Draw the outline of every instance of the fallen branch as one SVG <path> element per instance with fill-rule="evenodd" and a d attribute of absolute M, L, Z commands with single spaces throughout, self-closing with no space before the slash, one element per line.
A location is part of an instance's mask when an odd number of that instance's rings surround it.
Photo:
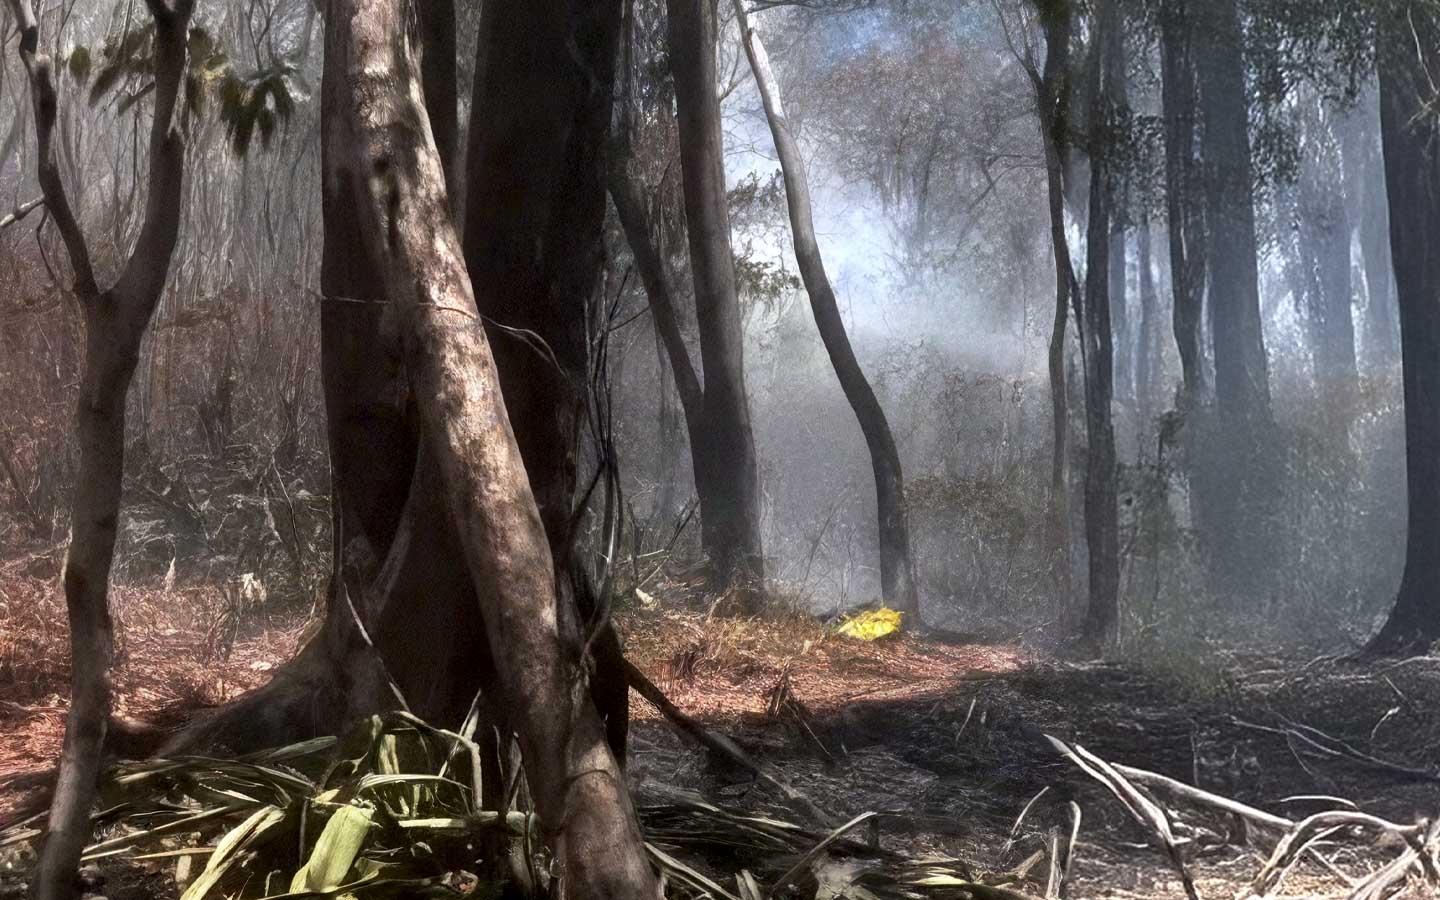
<path fill-rule="evenodd" d="M 1168 814 L 1161 806 L 1132 784 L 1111 765 L 1078 745 L 1071 746 L 1050 735 L 1044 735 L 1055 749 L 1104 786 L 1117 798 L 1137 822 L 1148 829 L 1175 866 L 1189 900 L 1200 900 L 1195 884 L 1181 853 L 1179 843 L 1175 838 Z"/>
<path fill-rule="evenodd" d="M 1208 806 L 1238 816 L 1246 821 L 1283 832 L 1294 828 L 1295 822 L 1288 818 L 1263 811 L 1231 799 L 1208 792 L 1160 774 L 1116 763 L 1113 768 L 1132 782 L 1169 792 L 1177 797 L 1202 806 Z"/>
<path fill-rule="evenodd" d="M 1440 783 L 1440 774 L 1391 762 L 1363 752 L 1347 743 L 1308 726 L 1286 721 L 1286 727 L 1269 726 L 1248 722 L 1232 716 L 1232 723 L 1242 728 L 1298 740 L 1327 757 L 1343 759 L 1374 769 L 1388 772 L 1411 779 Z"/>

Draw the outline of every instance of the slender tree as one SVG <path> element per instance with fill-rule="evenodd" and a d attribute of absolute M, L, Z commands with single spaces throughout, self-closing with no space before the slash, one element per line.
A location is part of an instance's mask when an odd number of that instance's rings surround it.
<path fill-rule="evenodd" d="M 1385 654 L 1422 652 L 1440 637 L 1440 253 L 1436 252 L 1435 235 L 1440 234 L 1440 97 L 1434 73 L 1440 72 L 1440 7 L 1431 0 L 1387 0 L 1381 4 L 1379 31 L 1379 64 L 1385 171 L 1390 208 L 1390 235 L 1399 305 L 1404 388 L 1408 505 L 1408 532 L 1405 568 L 1395 605 L 1384 627 L 1369 643 L 1369 651 Z"/>
<path fill-rule="evenodd" d="M 716 4 L 708 0 L 666 0 L 670 66 L 675 88 L 684 201 L 702 364 L 704 426 L 691 433 L 702 442 L 692 449 L 701 508 L 703 541 L 719 586 L 757 587 L 763 578 L 760 486 L 743 365 L 743 342 L 730 233 L 723 161 L 723 139 L 716 83 Z"/>
<path fill-rule="evenodd" d="M 111 703 L 110 669 L 114 652 L 108 588 L 116 538 L 124 470 L 126 397 L 140 354 L 140 345 L 164 289 L 179 232 L 185 155 L 182 98 L 193 0 L 147 0 L 153 24 L 153 91 L 145 212 L 137 242 L 117 281 L 105 291 L 98 287 L 86 238 L 80 229 L 61 176 L 55 139 L 59 99 L 52 60 L 41 52 L 40 27 L 29 0 L 9 0 L 20 32 L 19 52 L 29 78 L 36 137 L 39 180 L 46 208 L 65 242 L 74 278 L 73 289 L 85 322 L 85 349 L 76 420 L 80 458 L 71 511 L 71 542 L 66 556 L 64 586 L 71 639 L 72 689 L 61 763 L 48 821 L 48 831 L 35 877 L 35 896 L 41 900 L 65 900 L 79 895 L 77 870 L 88 836 Z"/>
<path fill-rule="evenodd" d="M 741 0 L 733 0 L 742 40 L 761 98 L 784 178 L 795 255 L 820 335 L 844 392 L 858 420 L 870 454 L 876 489 L 882 595 L 887 604 L 904 611 L 918 624 L 920 607 L 911 554 L 902 470 L 898 451 L 886 415 L 854 354 L 816 239 L 808 180 L 800 149 L 783 107 L 778 84 L 759 36 L 754 32 Z"/>
<path fill-rule="evenodd" d="M 1089 602 L 1082 635 L 1087 643 L 1098 646 L 1110 637 L 1117 621 L 1119 582 L 1119 554 L 1117 465 L 1112 406 L 1114 398 L 1114 339 L 1110 306 L 1110 241 L 1114 232 L 1117 174 L 1114 131 L 1121 110 L 1117 103 L 1116 80 L 1123 78 L 1124 57 L 1123 20 L 1118 0 L 1101 0 L 1095 13 L 1095 48 L 1091 62 L 1088 148 L 1091 173 L 1088 216 L 1086 284 L 1082 302 L 1083 321 L 1080 329 L 1084 360 L 1087 438 L 1085 493 L 1085 519 L 1089 561 Z"/>
<path fill-rule="evenodd" d="M 1203 310 L 1209 245 L 1197 144 L 1199 124 L 1196 48 L 1191 7 L 1195 0 L 1163 0 L 1160 11 L 1162 76 L 1162 101 L 1165 124 L 1166 196 L 1173 299 L 1172 326 L 1182 368 L 1182 406 L 1195 409 L 1208 391 L 1202 335 Z"/>
<path fill-rule="evenodd" d="M 1054 267 L 1055 296 L 1047 359 L 1052 423 L 1052 449 L 1048 515 L 1055 581 L 1062 597 L 1070 593 L 1068 438 L 1069 430 L 1068 388 L 1066 382 L 1066 354 L 1069 314 L 1076 285 L 1066 226 L 1067 166 L 1071 145 L 1071 61 L 1074 12 L 1070 0 L 1033 0 L 1046 47 L 1043 68 L 1037 61 L 1032 41 L 1016 48 L 1016 55 L 1029 77 L 1035 99 L 1044 152 L 1047 192 L 1049 233 Z"/>
<path fill-rule="evenodd" d="M 1159 306 L 1160 300 L 1156 284 L 1153 249 L 1153 226 L 1147 216 L 1142 218 L 1136 229 L 1137 261 L 1139 272 L 1139 304 L 1140 320 L 1138 326 L 1135 378 L 1136 386 L 1136 406 L 1142 441 L 1154 417 L 1159 393 L 1157 384 L 1163 368 L 1159 342 L 1160 335 Z"/>

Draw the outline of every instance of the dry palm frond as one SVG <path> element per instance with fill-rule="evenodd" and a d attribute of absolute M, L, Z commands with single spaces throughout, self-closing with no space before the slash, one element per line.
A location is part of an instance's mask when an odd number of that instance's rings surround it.
<path fill-rule="evenodd" d="M 342 738 L 321 738 L 234 759 L 188 757 L 119 764 L 106 773 L 102 786 L 103 811 L 95 816 L 101 840 L 87 848 L 86 859 L 121 856 L 155 862 L 204 855 L 207 861 L 184 889 L 182 900 L 332 895 L 377 898 L 453 895 L 457 890 L 489 896 L 505 881 L 495 847 L 519 847 L 534 856 L 535 890 L 542 895 L 551 888 L 539 824 L 528 812 L 481 808 L 474 764 L 479 757 L 465 727 L 459 734 L 433 727 L 404 712 L 369 718 Z M 689 795 L 673 794 L 664 803 L 639 808 L 652 861 L 666 878 L 671 896 L 749 900 L 814 897 L 822 881 L 828 895 L 883 900 L 961 898 L 1031 900 L 1024 871 L 988 875 L 961 860 L 915 858 L 851 838 L 851 832 L 875 818 L 869 812 L 827 832 L 772 816 L 730 810 Z M 34 841 L 44 829 L 39 815 L 0 832 L 0 846 Z"/>

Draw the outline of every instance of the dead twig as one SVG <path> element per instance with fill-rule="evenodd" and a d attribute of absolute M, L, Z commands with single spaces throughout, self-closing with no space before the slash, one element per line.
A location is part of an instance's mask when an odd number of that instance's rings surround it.
<path fill-rule="evenodd" d="M 1167 811 L 1136 787 L 1108 763 L 1078 745 L 1069 745 L 1050 735 L 1044 735 L 1054 748 L 1086 773 L 1106 787 L 1122 804 L 1138 823 L 1148 828 L 1153 836 L 1167 854 L 1180 876 L 1186 895 L 1191 900 L 1201 900 L 1180 850 L 1180 842 L 1176 839 Z"/>

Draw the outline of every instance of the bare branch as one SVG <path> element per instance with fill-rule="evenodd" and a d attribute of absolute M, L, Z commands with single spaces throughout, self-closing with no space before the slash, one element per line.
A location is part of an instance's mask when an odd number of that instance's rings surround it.
<path fill-rule="evenodd" d="M 72 210 L 62 181 L 53 143 L 53 136 L 58 107 L 58 96 L 54 81 L 52 63 L 48 56 L 39 52 L 39 26 L 30 0 L 9 0 L 20 31 L 19 53 L 30 80 L 32 105 L 36 125 L 38 157 L 38 178 L 48 211 L 59 229 L 67 248 L 75 278 L 74 292 L 83 298 L 95 297 L 99 292 L 96 283 L 88 245 Z"/>

